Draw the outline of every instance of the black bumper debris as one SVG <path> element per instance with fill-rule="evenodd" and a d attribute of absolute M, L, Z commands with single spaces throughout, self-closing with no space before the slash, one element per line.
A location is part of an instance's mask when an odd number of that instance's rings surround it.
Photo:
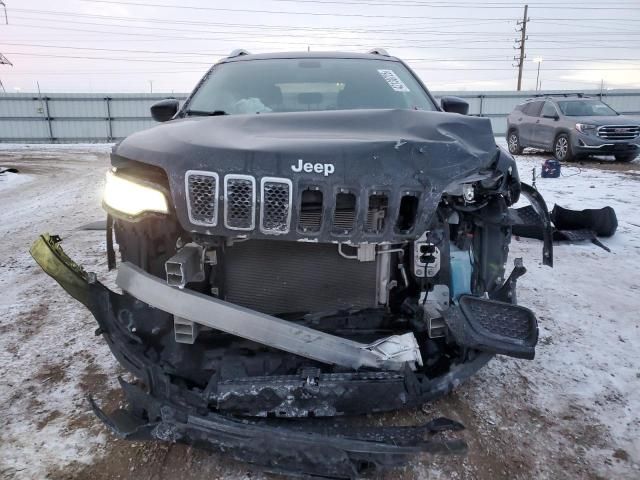
<path fill-rule="evenodd" d="M 445 321 L 459 344 L 489 352 L 527 359 L 533 359 L 535 355 L 535 348 L 538 338 L 538 329 L 536 317 L 530 310 L 524 307 L 468 295 L 460 296 L 459 308 L 452 308 L 445 312 Z"/>
<path fill-rule="evenodd" d="M 417 454 L 461 454 L 466 452 L 466 444 L 460 440 L 437 440 L 438 432 L 460 430 L 465 427 L 455 421 L 439 418 L 419 427 L 355 427 L 345 422 L 331 421 L 331 427 L 324 426 L 321 420 L 290 421 L 266 420 L 249 421 L 213 413 L 202 415 L 187 411 L 182 407 L 158 400 L 137 387 L 121 380 L 128 404 L 134 407 L 107 415 L 91 400 L 94 412 L 118 437 L 131 440 L 157 440 L 189 444 L 210 450 L 227 452 L 236 459 L 246 463 L 257 465 L 270 472 L 329 478 L 348 479 L 402 465 Z"/>

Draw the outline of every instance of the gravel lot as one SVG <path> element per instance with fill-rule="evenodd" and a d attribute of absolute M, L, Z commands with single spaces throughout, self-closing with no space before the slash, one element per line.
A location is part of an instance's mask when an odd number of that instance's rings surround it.
<path fill-rule="evenodd" d="M 537 184 L 551 209 L 554 203 L 571 208 L 614 206 L 620 220 L 617 235 L 602 241 L 611 248 L 611 254 L 591 244 L 557 245 L 554 270 L 541 265 L 541 242 L 515 238 L 511 250 L 513 257 L 522 257 L 529 271 L 519 283 L 519 302 L 538 313 L 541 337 L 535 361 L 497 357 L 478 375 L 446 398 L 417 410 L 370 417 L 372 424 L 417 424 L 440 414 L 459 420 L 468 427 L 463 434 L 471 449 L 467 457 L 419 458 L 399 472 L 392 472 L 384 478 L 485 479 L 543 478 L 640 479 L 640 330 L 638 318 L 640 287 L 640 164 L 618 165 L 596 159 L 579 166 L 568 166 L 560 179 L 538 179 Z M 28 246 L 42 231 L 62 235 L 67 253 L 109 285 L 113 280 L 106 272 L 104 232 L 78 229 L 105 216 L 98 205 L 103 175 L 108 163 L 108 146 L 0 146 L 0 167 L 17 167 L 18 175 L 0 175 L 0 237 L 0 461 L 0 479 L 158 479 L 275 478 L 252 470 L 246 465 L 179 445 L 127 443 L 113 438 L 89 410 L 85 397 L 90 392 L 109 410 L 121 402 L 114 380 L 121 371 L 102 340 L 93 335 L 96 325 L 91 316 L 37 267 L 28 254 Z M 528 180 L 543 156 L 530 154 L 518 158 L 522 178 Z"/>

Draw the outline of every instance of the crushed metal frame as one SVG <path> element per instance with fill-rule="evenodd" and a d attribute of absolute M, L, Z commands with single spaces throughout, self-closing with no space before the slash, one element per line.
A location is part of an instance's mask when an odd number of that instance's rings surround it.
<path fill-rule="evenodd" d="M 334 419 L 329 427 L 319 419 L 300 419 L 293 424 L 276 418 L 238 419 L 228 413 L 248 413 L 225 410 L 223 395 L 218 395 L 217 410 L 210 408 L 217 392 L 191 390 L 176 383 L 172 375 L 154 361 L 153 355 L 138 336 L 134 319 L 143 320 L 158 311 L 127 294 L 116 294 L 96 280 L 95 274 L 86 272 L 66 255 L 60 246 L 61 238 L 42 234 L 32 246 L 30 252 L 39 265 L 71 295 L 89 309 L 98 323 L 97 335 L 102 335 L 117 360 L 144 384 L 145 388 L 119 380 L 129 406 L 109 414 L 103 412 L 92 399 L 91 404 L 96 415 L 119 437 L 134 440 L 153 439 L 191 444 L 229 453 L 235 458 L 273 472 L 328 478 L 358 478 L 363 474 L 398 466 L 417 454 L 461 454 L 467 452 L 464 441 L 433 438 L 439 431 L 463 429 L 459 423 L 446 419 L 437 419 L 419 427 L 355 427 L 340 419 Z M 375 399 L 379 411 L 416 406 L 446 394 L 486 364 L 493 356 L 488 353 L 479 353 L 473 360 L 460 365 L 441 377 L 429 379 L 406 368 L 401 372 L 371 372 L 364 382 L 346 374 L 340 387 L 334 393 L 333 402 L 348 404 L 356 410 L 347 413 L 371 413 L 367 400 L 376 388 L 381 397 Z"/>

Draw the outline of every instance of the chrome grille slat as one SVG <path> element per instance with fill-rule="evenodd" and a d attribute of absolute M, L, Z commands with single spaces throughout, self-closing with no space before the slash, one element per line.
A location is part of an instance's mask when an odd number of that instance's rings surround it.
<path fill-rule="evenodd" d="M 264 177 L 261 181 L 260 225 L 260 229 L 263 233 L 272 234 L 284 234 L 288 233 L 290 228 L 292 201 L 292 181 L 284 178 Z"/>
<path fill-rule="evenodd" d="M 637 138 L 640 134 L 640 126 L 628 125 L 606 125 L 598 128 L 598 137 L 609 140 L 631 140 Z"/>
<path fill-rule="evenodd" d="M 354 225 L 356 214 L 354 210 L 340 210 L 335 212 L 334 217 L 334 229 L 340 230 L 351 231 L 354 227 Z"/>
<path fill-rule="evenodd" d="M 253 230 L 255 226 L 256 195 L 255 180 L 252 176 L 242 175 L 231 174 L 225 176 L 224 193 L 224 215 L 225 227 L 229 229 L 246 231 Z"/>
<path fill-rule="evenodd" d="M 187 206 L 189 218 L 193 224 L 205 226 L 217 226 L 218 211 L 217 202 L 219 182 L 219 178 L 217 173 L 204 171 L 190 170 L 185 173 L 185 189 L 187 193 Z"/>

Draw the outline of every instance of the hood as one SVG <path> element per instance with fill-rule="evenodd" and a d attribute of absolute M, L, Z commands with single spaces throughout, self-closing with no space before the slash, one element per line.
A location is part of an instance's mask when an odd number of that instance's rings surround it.
<path fill-rule="evenodd" d="M 321 160 L 346 161 L 345 166 L 373 159 L 375 153 L 403 157 L 417 148 L 421 148 L 426 167 L 434 162 L 433 157 L 448 157 L 445 163 L 450 167 L 456 164 L 473 164 L 466 166 L 481 167 L 495 154 L 495 143 L 489 119 L 447 113 L 404 110 L 345 110 L 338 111 L 283 113 L 205 117 L 192 117 L 170 121 L 126 137 L 113 151 L 117 155 L 162 167 L 169 172 L 183 165 L 192 168 L 228 167 L 237 170 L 267 165 L 274 158 Z M 358 157 L 365 152 L 369 153 L 366 158 Z M 225 160 L 232 155 L 233 161 Z"/>
<path fill-rule="evenodd" d="M 634 126 L 640 124 L 640 119 L 628 116 L 622 115 L 618 115 L 616 116 L 589 116 L 571 117 L 567 117 L 568 119 L 575 120 L 576 123 L 580 123 L 591 124 L 599 126 L 606 125 L 627 125 Z"/>
<path fill-rule="evenodd" d="M 222 184 L 228 174 L 249 176 L 255 179 L 256 188 L 260 188 L 260 180 L 267 177 L 285 178 L 292 183 L 294 208 L 301 191 L 311 185 L 323 190 L 326 202 L 336 197 L 336 189 L 347 189 L 359 198 L 366 199 L 372 189 L 388 191 L 391 206 L 395 202 L 399 203 L 402 190 L 414 192 L 421 197 L 420 212 L 425 221 L 433 213 L 447 185 L 491 167 L 498 153 L 489 119 L 449 113 L 406 110 L 346 110 L 336 111 L 194 117 L 174 120 L 131 135 L 114 148 L 114 165 L 119 156 L 161 167 L 167 174 L 178 218 L 185 229 L 210 234 L 230 234 L 218 223 L 213 229 L 191 224 L 187 213 L 185 183 L 185 176 L 189 170 L 216 172 Z M 366 201 L 362 200 L 357 204 L 366 209 Z"/>

